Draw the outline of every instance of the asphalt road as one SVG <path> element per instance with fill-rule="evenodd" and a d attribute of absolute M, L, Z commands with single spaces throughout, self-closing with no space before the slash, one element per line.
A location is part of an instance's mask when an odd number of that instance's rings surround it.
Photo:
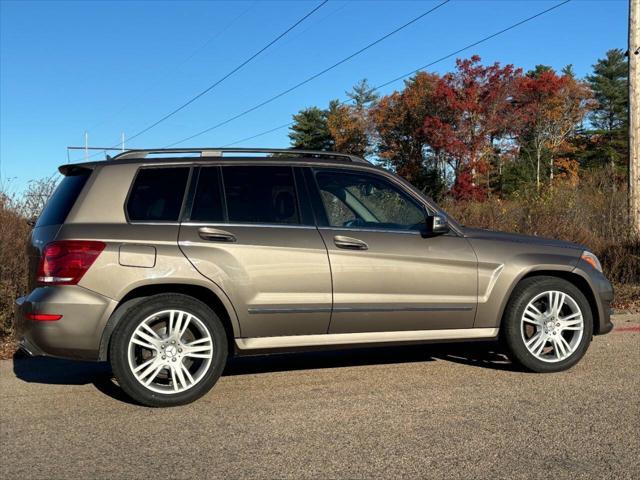
<path fill-rule="evenodd" d="M 640 316 L 617 317 L 617 331 L 595 339 L 583 361 L 567 373 L 539 375 L 521 372 L 497 353 L 492 344 L 419 346 L 246 358 L 233 362 L 211 393 L 192 405 L 170 409 L 150 409 L 128 403 L 110 379 L 105 366 L 39 358 L 0 362 L 0 474 L 4 478 L 248 478 L 391 478 L 395 477 L 500 478 L 640 478 Z"/>

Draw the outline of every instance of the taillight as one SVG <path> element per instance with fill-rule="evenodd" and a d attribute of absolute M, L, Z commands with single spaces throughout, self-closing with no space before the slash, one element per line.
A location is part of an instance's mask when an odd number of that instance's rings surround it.
<path fill-rule="evenodd" d="M 40 284 L 47 285 L 76 285 L 91 266 L 106 246 L 103 242 L 95 241 L 73 240 L 67 240 L 65 241 L 57 241 L 47 244 L 42 253 L 38 270 L 37 280 Z"/>
<path fill-rule="evenodd" d="M 55 314 L 44 314 L 30 313 L 26 315 L 28 319 L 36 321 L 56 321 L 61 319 L 63 315 Z"/>

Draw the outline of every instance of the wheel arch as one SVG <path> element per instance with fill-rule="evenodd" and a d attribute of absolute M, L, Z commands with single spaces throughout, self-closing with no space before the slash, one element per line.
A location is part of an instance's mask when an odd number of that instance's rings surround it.
<path fill-rule="evenodd" d="M 231 304 L 223 293 L 219 294 L 211 289 L 201 285 L 182 283 L 154 283 L 135 287 L 124 295 L 118 303 L 107 321 L 102 333 L 99 351 L 99 361 L 107 361 L 110 341 L 116 328 L 129 309 L 133 307 L 140 301 L 150 296 L 165 293 L 177 293 L 189 296 L 201 301 L 214 310 L 221 320 L 225 329 L 230 353 L 235 350 L 235 338 L 241 336 L 238 320 Z"/>
<path fill-rule="evenodd" d="M 600 326 L 600 313 L 598 304 L 593 289 L 585 278 L 579 274 L 571 271 L 563 270 L 556 270 L 544 269 L 538 270 L 530 271 L 521 276 L 512 286 L 502 305 L 500 315 L 500 323 L 502 324 L 510 300 L 513 293 L 518 285 L 525 280 L 534 277 L 539 277 L 543 276 L 559 278 L 567 281 L 577 287 L 586 298 L 590 306 L 593 318 L 593 332 L 596 336 L 599 332 Z"/>

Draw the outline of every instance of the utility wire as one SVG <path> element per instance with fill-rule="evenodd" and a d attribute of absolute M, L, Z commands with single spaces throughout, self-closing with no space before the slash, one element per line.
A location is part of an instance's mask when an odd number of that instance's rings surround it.
<path fill-rule="evenodd" d="M 418 21 L 443 6 L 451 0 L 445 0 L 439 4 L 390 32 L 370 43 L 339 61 L 289 88 L 250 108 L 215 125 L 171 144 L 167 145 L 162 148 L 168 148 L 190 140 L 216 129 L 250 113 L 268 104 L 310 82 L 343 64 L 390 37 Z"/>
<path fill-rule="evenodd" d="M 182 110 L 206 94 L 231 76 L 237 72 L 286 35 L 301 23 L 326 4 L 329 0 L 323 0 L 323 1 L 283 32 L 257 52 L 243 62 L 218 80 L 180 106 L 147 127 L 133 135 L 129 136 L 129 141 L 130 141 L 148 131 Z"/>
<path fill-rule="evenodd" d="M 566 0 L 558 4 L 520 21 L 508 27 L 487 36 L 473 43 L 467 45 L 457 50 L 424 65 L 418 68 L 372 88 L 372 92 L 378 90 L 436 64 L 487 41 L 518 27 L 536 18 L 541 16 L 570 2 L 572 0 Z M 268 134 L 273 132 L 294 125 L 293 121 L 268 130 L 233 142 L 222 146 L 224 147 L 230 147 Z M 339 105 L 343 105 L 350 102 L 351 98 L 340 102 Z"/>
<path fill-rule="evenodd" d="M 220 37 L 236 23 L 241 18 L 249 12 L 254 7 L 258 0 L 255 0 L 239 14 L 230 21 L 222 28 L 218 30 L 183 60 L 173 67 L 158 75 L 163 76 L 173 73 L 192 59 L 199 53 Z M 116 112 L 101 121 L 95 123 L 87 129 L 90 132 L 113 118 L 118 116 L 136 102 L 143 95 L 139 95 L 133 100 L 129 101 L 121 106 Z M 139 93 L 148 93 L 149 89 L 144 92 Z M 157 84 L 153 85 L 157 87 Z"/>
<path fill-rule="evenodd" d="M 174 115 L 182 110 L 206 94 L 248 64 L 266 50 L 276 43 L 309 17 L 326 4 L 329 0 L 324 0 L 287 29 L 262 48 L 257 52 L 215 82 L 180 106 L 145 128 L 127 138 L 129 142 L 150 130 Z"/>

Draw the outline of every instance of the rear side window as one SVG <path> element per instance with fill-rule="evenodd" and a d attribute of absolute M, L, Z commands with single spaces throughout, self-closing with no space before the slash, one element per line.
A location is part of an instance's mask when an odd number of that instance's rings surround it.
<path fill-rule="evenodd" d="M 261 166 L 241 167 L 230 166 L 223 168 L 223 179 L 229 222 L 254 223 L 295 224 L 300 223 L 297 199 L 292 167 L 283 166 Z"/>
<path fill-rule="evenodd" d="M 91 171 L 84 170 L 81 172 L 73 175 L 65 176 L 48 201 L 45 207 L 37 221 L 36 227 L 63 224 L 90 175 Z"/>
<path fill-rule="evenodd" d="M 126 209 L 129 221 L 178 221 L 185 191 L 189 172 L 189 167 L 170 167 L 166 168 L 148 168 L 139 170 L 128 198 Z"/>
<path fill-rule="evenodd" d="M 224 221 L 224 206 L 222 201 L 220 171 L 218 167 L 208 167 L 200 169 L 190 220 L 202 222 L 220 222 Z"/>

